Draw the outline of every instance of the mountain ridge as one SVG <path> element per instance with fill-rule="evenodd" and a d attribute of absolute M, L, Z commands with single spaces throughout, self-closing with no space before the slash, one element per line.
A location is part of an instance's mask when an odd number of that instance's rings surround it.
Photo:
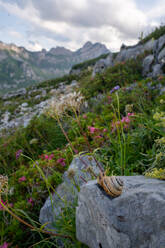
<path fill-rule="evenodd" d="M 103 54 L 110 53 L 106 46 L 100 43 L 93 43 L 89 41 L 85 43 L 82 47 L 75 51 L 72 51 L 64 47 L 58 47 L 52 48 L 48 51 L 45 49 L 36 52 L 30 51 L 23 47 L 16 46 L 15 44 L 6 44 L 0 41 L 0 92 L 7 92 L 11 90 L 29 86 L 38 82 L 62 76 L 68 73 L 73 65 L 83 62 L 89 59 L 92 59 L 98 57 Z"/>

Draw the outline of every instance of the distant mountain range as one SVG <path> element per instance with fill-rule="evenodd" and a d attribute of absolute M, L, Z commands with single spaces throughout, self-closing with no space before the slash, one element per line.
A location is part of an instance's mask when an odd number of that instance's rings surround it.
<path fill-rule="evenodd" d="M 49 79 L 59 77 L 63 75 L 68 73 L 72 66 L 87 60 L 95 58 L 103 54 L 106 54 L 110 52 L 106 47 L 106 46 L 100 43 L 96 43 L 94 44 L 88 41 L 83 47 L 74 52 L 62 47 L 51 48 L 49 51 L 44 50 L 37 52 L 32 52 L 27 50 L 23 47 L 18 47 L 13 44 L 6 44 L 0 41 L 0 92 L 6 92 L 11 90 L 29 86 L 36 82 L 38 82 Z"/>

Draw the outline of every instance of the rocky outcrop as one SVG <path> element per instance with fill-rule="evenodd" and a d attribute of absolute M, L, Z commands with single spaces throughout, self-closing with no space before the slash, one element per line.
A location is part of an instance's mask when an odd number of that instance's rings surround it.
<path fill-rule="evenodd" d="M 142 176 L 133 176 L 131 177 L 122 177 L 125 186 L 123 194 L 116 198 L 112 198 L 109 196 L 97 185 L 96 181 L 91 181 L 82 186 L 78 198 L 78 205 L 76 213 L 76 225 L 77 239 L 92 248 L 165 248 L 165 242 L 165 181 L 153 179 L 148 179 Z"/>
<path fill-rule="evenodd" d="M 148 73 L 152 71 L 152 66 L 154 62 L 154 57 L 151 53 L 151 55 L 149 55 L 146 57 L 145 58 L 143 61 L 143 76 L 147 76 Z"/>
<path fill-rule="evenodd" d="M 151 40 L 144 44 L 145 45 L 138 44 L 134 46 L 122 46 L 119 53 L 118 54 L 115 59 L 114 62 L 115 63 L 123 62 L 129 59 L 135 58 L 139 55 L 143 53 L 145 52 L 143 51 L 151 51 L 151 54 L 155 44 L 155 41 L 151 39 Z"/>
<path fill-rule="evenodd" d="M 41 224 L 49 223 L 45 227 L 55 231 L 56 230 L 55 225 L 56 218 L 59 217 L 62 210 L 66 205 L 71 205 L 75 206 L 76 198 L 77 200 L 78 191 L 79 187 L 85 184 L 85 183 L 81 178 L 81 177 L 85 179 L 87 181 L 91 180 L 92 177 L 90 173 L 85 171 L 89 166 L 93 170 L 95 174 L 99 174 L 99 169 L 96 164 L 95 160 L 91 157 L 87 156 L 80 156 L 82 157 L 78 157 L 74 158 L 71 164 L 66 172 L 64 173 L 63 178 L 63 183 L 58 186 L 51 200 L 49 196 L 42 208 L 41 208 L 39 220 Z"/>
<path fill-rule="evenodd" d="M 109 67 L 113 66 L 113 57 L 112 53 L 108 53 L 110 54 L 106 57 L 108 58 L 98 60 L 95 65 L 93 69 L 92 76 L 92 77 L 96 77 L 94 76 L 98 73 L 102 73 L 107 67 Z"/>
<path fill-rule="evenodd" d="M 111 52 L 109 55 L 106 59 L 101 59 L 97 61 L 93 69 L 92 76 L 93 78 L 97 73 L 101 73 L 108 67 L 110 67 L 118 63 L 124 62 L 130 59 L 135 59 L 137 56 L 146 52 L 147 54 L 143 61 L 143 73 L 142 71 L 143 76 L 147 77 L 151 77 L 155 78 L 163 74 L 165 74 L 165 34 L 158 39 L 159 40 L 154 40 L 152 39 L 147 42 L 144 44 L 138 43 L 137 45 L 131 46 L 122 45 L 119 53 L 115 57 Z"/>
<path fill-rule="evenodd" d="M 59 95 L 64 94 L 66 95 L 71 93 L 72 92 L 77 88 L 78 84 L 76 80 L 74 80 L 69 84 L 71 85 L 68 85 L 64 82 L 59 83 L 58 88 L 51 88 L 51 87 L 46 90 L 46 87 L 45 89 L 39 88 L 41 89 L 31 88 L 29 91 L 24 88 L 16 91 L 5 94 L 2 98 L 3 102 L 3 106 L 10 107 L 10 105 L 14 103 L 16 107 L 13 113 L 8 112 L 7 110 L 3 113 L 0 109 L 0 131 L 4 129 L 8 132 L 9 130 L 11 131 L 20 126 L 26 127 L 34 116 L 40 116 L 45 110 L 53 99 L 58 98 Z M 37 101 L 37 103 L 32 107 L 30 107 L 26 101 L 28 100 L 26 99 L 33 101 Z M 14 99 L 18 97 L 20 97 L 25 101 L 20 104 L 17 103 L 17 100 Z M 47 99 L 47 90 L 50 91 L 49 94 L 49 99 Z"/>

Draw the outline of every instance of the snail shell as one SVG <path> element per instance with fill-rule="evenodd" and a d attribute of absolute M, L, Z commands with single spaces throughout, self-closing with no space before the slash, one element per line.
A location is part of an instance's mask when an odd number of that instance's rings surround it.
<path fill-rule="evenodd" d="M 102 172 L 97 179 L 98 183 L 104 190 L 107 194 L 113 197 L 116 197 L 121 195 L 123 187 L 123 182 L 119 177 L 113 176 L 106 176 L 104 172 Z"/>

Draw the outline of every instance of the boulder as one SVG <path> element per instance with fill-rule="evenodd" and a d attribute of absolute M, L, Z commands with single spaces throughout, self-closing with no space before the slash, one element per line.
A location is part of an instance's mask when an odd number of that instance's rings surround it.
<path fill-rule="evenodd" d="M 62 210 L 66 205 L 74 205 L 78 195 L 78 188 L 82 185 L 86 183 L 80 178 L 81 176 L 87 181 L 91 180 L 92 177 L 90 173 L 85 171 L 86 165 L 91 167 L 93 169 L 94 173 L 98 175 L 99 173 L 99 169 L 96 165 L 96 164 L 95 160 L 91 157 L 87 156 L 81 156 L 81 158 L 79 157 L 74 158 L 71 164 L 66 172 L 64 173 L 63 178 L 63 183 L 58 186 L 55 192 L 52 196 L 52 200 L 49 196 L 48 198 L 43 206 L 40 211 L 40 215 L 39 220 L 41 224 L 49 223 L 45 226 L 55 232 L 56 229 L 55 224 L 55 220 L 59 217 Z"/>
<path fill-rule="evenodd" d="M 152 76 L 153 78 L 157 78 L 159 76 L 163 74 L 161 67 L 161 65 L 159 64 L 157 64 L 153 66 L 152 71 Z"/>
<path fill-rule="evenodd" d="M 158 42 L 157 49 L 159 53 L 165 45 L 165 35 L 161 36 L 158 40 Z"/>
<path fill-rule="evenodd" d="M 153 62 L 154 64 L 154 56 L 152 55 L 148 55 L 148 56 L 144 58 L 142 66 L 143 66 L 143 72 L 142 72 L 145 77 L 150 71 L 151 73 L 151 69 Z"/>
<path fill-rule="evenodd" d="M 158 59 L 159 63 L 163 62 L 164 64 L 165 60 L 165 46 L 160 52 L 158 56 Z"/>
<path fill-rule="evenodd" d="M 106 64 L 105 59 L 101 59 L 97 61 L 93 69 L 92 76 L 92 77 L 96 77 L 94 76 L 98 73 L 102 73 L 105 69 L 107 67 Z"/>
<path fill-rule="evenodd" d="M 124 189 L 122 195 L 116 198 L 113 198 L 109 196 L 98 186 L 96 181 L 91 181 L 82 186 L 78 198 L 78 206 L 76 212 L 76 231 L 77 239 L 92 248 L 165 248 L 165 180 L 149 179 L 142 176 L 127 176 L 122 178 L 124 182 Z"/>

